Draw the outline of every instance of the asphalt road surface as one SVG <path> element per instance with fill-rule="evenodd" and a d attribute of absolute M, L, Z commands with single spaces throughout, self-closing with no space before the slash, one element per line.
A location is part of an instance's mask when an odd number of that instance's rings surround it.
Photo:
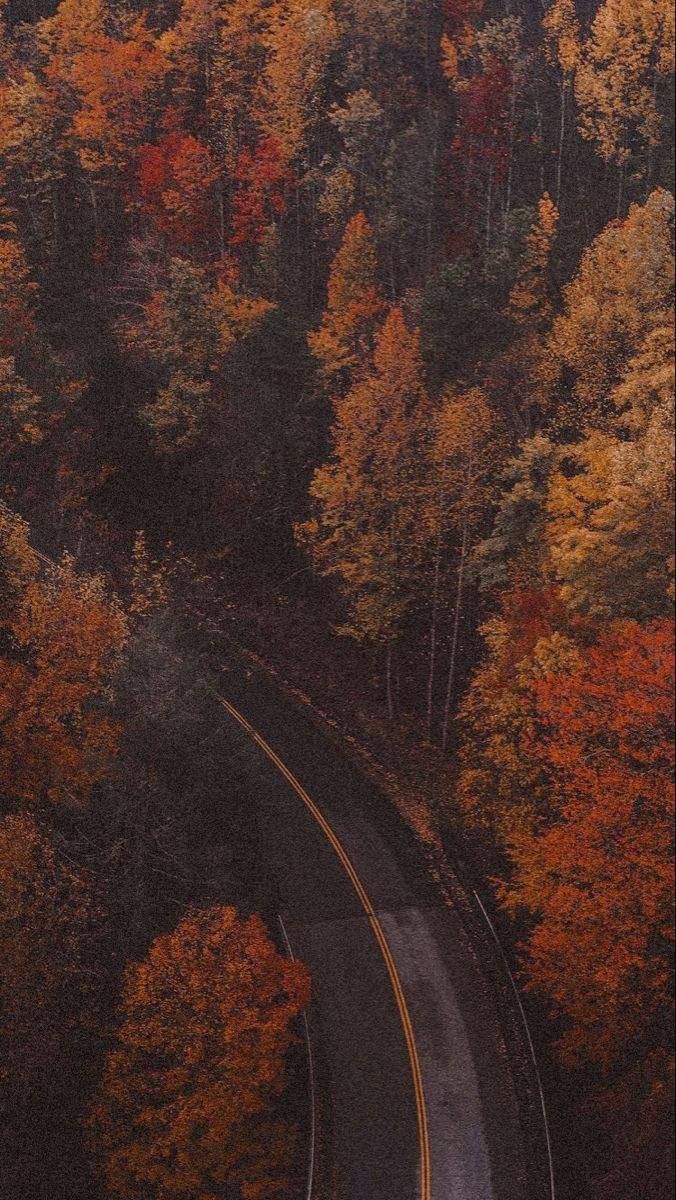
<path fill-rule="evenodd" d="M 310 966 L 314 996 L 307 1017 L 313 1067 L 311 1080 L 316 1129 L 312 1178 L 303 1194 L 313 1200 L 526 1200 L 518 1107 L 491 997 L 456 913 L 441 901 L 415 839 L 372 785 L 302 710 L 238 657 L 224 637 L 205 625 L 192 630 L 212 686 L 225 703 L 219 705 L 249 774 L 266 878 L 266 906 L 278 914 L 294 954 Z"/>

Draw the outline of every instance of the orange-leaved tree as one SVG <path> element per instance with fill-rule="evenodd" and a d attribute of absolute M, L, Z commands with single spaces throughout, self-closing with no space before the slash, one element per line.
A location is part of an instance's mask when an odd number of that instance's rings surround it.
<path fill-rule="evenodd" d="M 26 524 L 2 506 L 0 510 L 0 580 L 2 584 L 0 627 L 3 641 L 0 659 L 0 791 L 9 802 L 31 805 L 47 802 L 83 804 L 116 745 L 116 727 L 105 706 L 109 684 L 127 635 L 124 613 L 100 579 L 77 574 L 73 561 L 67 557 L 40 576 L 36 557 L 30 548 Z"/>
<path fill-rule="evenodd" d="M 575 95 L 580 110 L 579 127 L 583 137 L 593 142 L 604 161 L 616 163 L 619 169 L 617 211 L 620 216 L 626 167 L 633 154 L 636 167 L 640 164 L 641 152 L 658 144 L 661 134 L 661 117 L 658 95 L 660 77 L 667 78 L 673 73 L 673 6 L 665 0 L 605 0 L 598 9 L 588 37 L 583 46 L 575 77 Z"/>
<path fill-rule="evenodd" d="M 588 651 L 578 650 L 578 664 L 567 671 L 543 672 L 531 680 L 532 719 L 520 732 L 524 760 L 546 780 L 547 818 L 513 832 L 508 849 L 515 871 L 503 894 L 510 910 L 525 909 L 534 922 L 524 950 L 528 986 L 543 993 L 565 1026 L 560 1044 L 573 1063 L 595 1062 L 605 1068 L 623 1062 L 630 1046 L 639 1052 L 654 1048 L 669 1024 L 669 978 L 673 934 L 672 889 L 673 763 L 673 623 L 665 618 L 643 627 L 631 622 L 613 624 Z"/>
<path fill-rule="evenodd" d="M 566 611 L 555 588 L 519 586 L 504 590 L 498 611 L 481 627 L 486 649 L 484 661 L 477 668 L 461 710 L 464 738 L 459 754 L 460 770 L 454 798 L 468 821 L 491 830 L 503 851 L 514 833 L 533 826 L 548 809 L 546 782 L 538 765 L 522 754 L 522 731 L 532 726 L 534 701 L 529 683 L 545 662 L 548 670 L 568 668 L 577 661 L 577 651 L 567 628 Z"/>
<path fill-rule="evenodd" d="M 422 512 L 427 448 L 431 426 L 431 404 L 424 385 L 418 330 L 408 330 L 401 309 L 393 308 L 376 338 L 372 367 L 336 405 L 332 459 L 316 471 L 310 491 L 315 504 L 315 517 L 297 530 L 322 574 L 336 576 L 349 606 L 349 620 L 343 630 L 359 640 L 386 647 L 386 682 L 388 717 L 394 716 L 391 683 L 392 652 L 404 619 L 419 589 L 419 572 L 429 534 Z"/>
<path fill-rule="evenodd" d="M 116 1047 L 109 1055 L 88 1127 L 109 1194 L 124 1200 L 194 1200 L 196 1196 L 214 1200 L 235 1186 L 236 1194 L 254 1200 L 285 1195 L 293 1131 L 270 1112 L 285 1087 L 285 1056 L 293 1041 L 292 1022 L 309 1001 L 309 977 L 305 967 L 278 954 L 259 915 L 241 918 L 232 907 L 214 907 L 187 913 L 172 933 L 156 938 L 143 962 L 129 965 L 125 974 Z"/>
<path fill-rule="evenodd" d="M 450 635 L 450 648 L 442 727 L 442 748 L 446 747 L 449 732 L 451 705 L 455 688 L 460 628 L 465 615 L 468 560 L 476 544 L 489 528 L 496 496 L 495 478 L 500 460 L 503 429 L 499 416 L 489 405 L 481 389 L 474 388 L 464 392 L 448 391 L 434 420 L 431 462 L 429 519 L 431 539 L 434 545 L 430 669 L 428 679 L 428 733 L 431 728 L 436 627 L 441 588 L 444 583 L 444 556 L 448 556 L 453 564 L 454 581 Z"/>
<path fill-rule="evenodd" d="M 280 0 L 269 8 L 268 28 L 264 39 L 269 53 L 260 90 L 264 99 L 260 119 L 264 131 L 276 139 L 290 161 L 301 156 L 304 149 L 308 158 L 322 103 L 326 104 L 325 94 L 327 65 L 340 35 L 331 0 Z"/>
<path fill-rule="evenodd" d="M 568 399 L 561 405 L 573 427 L 584 429 L 603 427 L 614 410 L 613 395 L 631 359 L 642 352 L 656 330 L 669 325 L 673 298 L 674 259 L 673 254 L 674 198 L 665 189 L 655 189 L 643 206 L 633 205 L 625 221 L 609 223 L 584 253 L 577 274 L 563 291 L 564 310 L 554 322 L 549 340 L 549 352 L 569 374 Z"/>
<path fill-rule="evenodd" d="M 347 223 L 341 244 L 329 271 L 327 305 L 319 330 L 308 334 L 308 341 L 312 352 L 319 361 L 323 377 L 337 390 L 348 385 L 361 365 L 367 361 L 373 346 L 374 333 L 385 312 L 386 307 L 378 285 L 376 253 L 371 229 L 365 214 L 361 211 Z"/>
<path fill-rule="evenodd" d="M 168 68 L 164 54 L 142 16 L 114 14 L 107 0 L 62 0 L 54 15 L 39 21 L 37 28 L 38 43 L 47 60 L 45 72 L 56 105 L 67 122 L 66 142 L 75 152 L 90 186 L 90 198 L 98 221 L 96 187 L 115 177 L 129 165 L 135 147 L 142 142 L 149 123 L 149 116 Z"/>

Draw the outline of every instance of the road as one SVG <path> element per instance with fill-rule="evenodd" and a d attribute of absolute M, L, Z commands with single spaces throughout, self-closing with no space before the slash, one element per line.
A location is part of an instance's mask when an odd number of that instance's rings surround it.
<path fill-rule="evenodd" d="M 254 806 L 252 812 L 266 868 L 266 907 L 277 912 L 294 954 L 310 966 L 314 995 L 308 1015 L 317 1135 L 311 1195 L 314 1200 L 525 1200 L 518 1107 L 491 997 L 458 918 L 438 894 L 416 841 L 389 805 L 302 709 L 276 690 L 262 673 L 247 666 L 214 628 L 191 629 L 225 721 L 230 722 L 239 757 L 245 762 Z"/>

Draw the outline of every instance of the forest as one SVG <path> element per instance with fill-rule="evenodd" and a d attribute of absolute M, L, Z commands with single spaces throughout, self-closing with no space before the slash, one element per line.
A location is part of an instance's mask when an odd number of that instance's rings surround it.
<path fill-rule="evenodd" d="M 402 784 L 423 765 L 446 846 L 459 838 L 496 907 L 548 1069 L 563 1200 L 664 1200 L 673 1186 L 673 229 L 673 6 L 666 0 L 4 0 L 0 3 L 0 1196 L 13 1200 L 277 1200 L 291 1196 L 299 1133 L 294 1094 L 296 1022 L 311 993 L 307 969 L 283 955 L 256 891 L 258 851 L 247 822 L 247 768 L 215 730 L 214 705 L 186 636 L 183 603 L 201 588 L 252 648 L 277 656 L 324 700 L 328 684 Z"/>

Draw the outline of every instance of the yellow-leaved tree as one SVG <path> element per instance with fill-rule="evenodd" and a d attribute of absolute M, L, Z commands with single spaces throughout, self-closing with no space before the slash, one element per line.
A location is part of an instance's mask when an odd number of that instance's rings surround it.
<path fill-rule="evenodd" d="M 560 98 L 559 125 L 555 197 L 556 205 L 560 207 L 561 199 L 563 163 L 567 129 L 567 111 L 576 71 L 580 61 L 581 49 L 581 31 L 574 0 L 555 0 L 544 15 L 542 21 L 545 38 L 545 54 L 549 63 L 558 69 Z"/>
<path fill-rule="evenodd" d="M 595 15 L 590 34 L 583 47 L 575 78 L 575 95 L 580 112 L 579 127 L 583 137 L 593 142 L 602 159 L 618 166 L 617 215 L 621 213 L 626 165 L 631 155 L 654 146 L 660 138 L 660 114 L 656 99 L 658 80 L 673 73 L 673 5 L 667 0 L 605 0 Z"/>
<path fill-rule="evenodd" d="M 322 376 L 332 390 L 344 391 L 363 362 L 368 360 L 373 348 L 374 333 L 385 312 L 385 303 L 378 284 L 377 273 L 377 259 L 371 228 L 364 212 L 358 212 L 346 225 L 340 247 L 331 265 L 328 282 L 327 304 L 319 330 L 308 333 L 308 342 L 312 352 L 319 362 Z"/>
<path fill-rule="evenodd" d="M 579 429 L 601 428 L 616 419 L 615 390 L 620 385 L 628 363 L 634 356 L 644 354 L 656 330 L 670 326 L 673 300 L 673 246 L 674 198 L 664 190 L 656 188 L 643 206 L 633 205 L 625 221 L 612 221 L 584 253 L 577 274 L 563 291 L 564 309 L 553 325 L 549 343 L 549 354 L 571 374 L 562 412 L 570 426 Z"/>
<path fill-rule="evenodd" d="M 316 515 L 296 532 L 307 547 L 320 573 L 337 577 L 350 614 L 343 630 L 358 639 L 386 647 L 386 689 L 388 716 L 393 717 L 391 674 L 393 649 L 404 619 L 416 596 L 427 534 L 421 511 L 431 417 L 430 402 L 425 389 L 418 331 L 408 329 L 400 308 L 393 308 L 375 339 L 373 364 L 336 405 L 332 459 L 316 472 L 310 489 Z"/>
<path fill-rule="evenodd" d="M 484 393 L 478 387 L 462 393 L 448 392 L 434 418 L 431 452 L 431 486 L 430 491 L 435 559 L 432 593 L 433 607 L 430 672 L 428 679 L 428 729 L 431 725 L 432 712 L 435 633 L 440 579 L 438 550 L 441 542 L 453 564 L 452 573 L 455 577 L 450 625 L 449 656 L 442 725 L 442 748 L 446 748 L 450 727 L 451 705 L 455 688 L 460 628 L 465 615 L 468 561 L 474 547 L 489 527 L 496 494 L 495 481 L 500 460 L 504 431 L 500 417 L 490 406 Z"/>
<path fill-rule="evenodd" d="M 314 129 L 319 118 L 326 82 L 325 75 L 329 57 L 338 42 L 338 28 L 332 0 L 278 0 L 269 9 L 268 28 L 264 40 L 269 51 L 262 82 L 263 107 L 261 114 L 261 123 L 266 132 L 277 140 L 290 160 L 297 158 L 312 141 Z"/>

